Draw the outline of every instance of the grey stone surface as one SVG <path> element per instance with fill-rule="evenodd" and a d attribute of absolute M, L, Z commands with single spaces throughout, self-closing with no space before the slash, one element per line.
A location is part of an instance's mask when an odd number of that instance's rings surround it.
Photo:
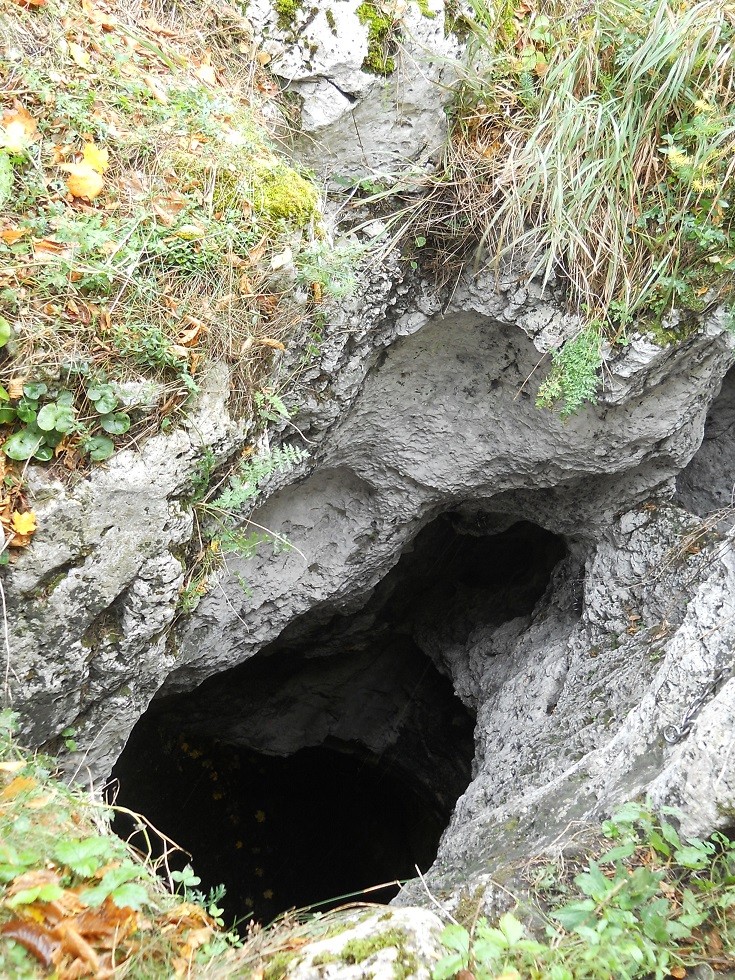
<path fill-rule="evenodd" d="M 253 656 L 308 614 L 312 622 L 361 610 L 402 553 L 437 515 L 451 511 L 467 528 L 498 532 L 523 519 L 563 537 L 568 553 L 532 612 L 498 623 L 479 604 L 447 617 L 434 607 L 415 625 L 414 638 L 477 715 L 473 780 L 457 805 L 427 883 L 449 907 L 468 889 L 485 888 L 488 906 L 496 900 L 487 869 L 563 842 L 576 822 L 595 819 L 638 791 L 685 805 L 690 828 L 702 833 L 725 821 L 734 803 L 729 729 L 731 688 L 720 675 L 733 644 L 731 541 L 675 504 L 675 480 L 699 449 L 707 411 L 733 361 L 732 338 L 717 314 L 680 346 L 662 350 L 640 338 L 608 364 L 603 399 L 566 422 L 534 405 L 546 351 L 578 327 L 551 296 L 508 271 L 497 289 L 479 279 L 458 288 L 444 313 L 432 292 L 387 270 L 377 270 L 357 301 L 336 320 L 318 365 L 303 376 L 298 431 L 284 425 L 281 438 L 310 441 L 310 460 L 275 484 L 251 519 L 292 541 L 293 550 L 274 555 L 265 548 L 250 562 L 230 555 L 219 579 L 189 621 L 172 622 L 182 571 L 177 551 L 191 532 L 191 517 L 181 500 L 203 444 L 224 454 L 238 436 L 214 394 L 185 430 L 149 441 L 139 453 L 125 452 L 70 491 L 35 480 L 41 529 L 33 549 L 19 561 L 6 587 L 11 623 L 10 677 L 29 737 L 39 743 L 74 725 L 80 750 L 68 763 L 105 774 L 150 698 L 185 691 Z M 682 724 L 701 695 L 705 698 L 681 742 L 667 743 L 664 730 Z M 423 886 L 408 886 L 400 902 L 425 903 Z"/>
<path fill-rule="evenodd" d="M 449 83 L 455 76 L 452 61 L 460 56 L 461 47 L 454 36 L 445 32 L 445 6 L 436 0 L 428 0 L 424 8 L 412 3 L 396 8 L 395 35 L 399 42 L 395 56 L 396 70 L 384 76 L 362 70 L 368 51 L 368 24 L 362 22 L 357 12 L 362 0 L 320 0 L 315 4 L 296 4 L 292 23 L 285 23 L 269 0 L 252 0 L 247 14 L 272 69 L 297 112 L 291 133 L 298 159 L 329 177 L 356 178 L 395 173 L 411 165 L 424 165 L 440 148 L 446 133 L 445 105 L 449 98 Z"/>

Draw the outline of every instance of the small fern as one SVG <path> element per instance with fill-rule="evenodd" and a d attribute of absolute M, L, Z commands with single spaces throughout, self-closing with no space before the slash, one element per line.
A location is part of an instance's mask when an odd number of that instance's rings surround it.
<path fill-rule="evenodd" d="M 216 497 L 207 503 L 206 508 L 231 516 L 235 515 L 247 504 L 251 504 L 258 495 L 264 483 L 276 472 L 287 472 L 302 461 L 307 456 L 304 451 L 294 446 L 285 445 L 272 450 L 268 454 L 256 456 L 242 461 L 238 469 L 230 478 L 227 487 Z"/>
<path fill-rule="evenodd" d="M 597 321 L 593 321 L 574 338 L 566 342 L 561 349 L 554 351 L 552 355 L 552 367 L 548 376 L 539 389 L 536 402 L 538 408 L 551 408 L 561 401 L 560 415 L 563 418 L 567 418 L 579 410 L 585 401 L 596 404 L 600 380 L 599 370 L 602 364 L 601 345 L 601 324 Z"/>

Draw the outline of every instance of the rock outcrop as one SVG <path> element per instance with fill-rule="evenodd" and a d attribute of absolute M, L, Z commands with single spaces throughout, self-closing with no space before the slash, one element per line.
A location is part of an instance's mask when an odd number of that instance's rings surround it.
<path fill-rule="evenodd" d="M 366 650 L 396 589 L 381 584 L 434 521 L 446 520 L 458 536 L 493 541 L 523 525 L 512 552 L 489 550 L 495 576 L 441 591 L 437 578 L 403 625 L 411 643 L 452 683 L 457 696 L 477 719 L 472 782 L 459 799 L 427 881 L 433 892 L 450 906 L 480 887 L 491 904 L 493 867 L 565 842 L 572 826 L 609 812 L 616 802 L 640 794 L 683 807 L 686 829 L 701 834 L 730 824 L 735 807 L 735 681 L 731 677 L 735 629 L 735 557 L 727 518 L 732 502 L 733 339 L 723 310 L 709 315 L 682 342 L 662 348 L 640 335 L 607 362 L 600 402 L 565 421 L 534 404 L 550 350 L 579 329 L 552 285 L 544 290 L 520 268 L 466 278 L 448 298 L 392 262 L 364 274 L 357 294 L 333 314 L 320 359 L 299 378 L 297 428 L 284 423 L 277 438 L 310 450 L 306 463 L 272 485 L 251 520 L 290 542 L 292 549 L 247 560 L 231 554 L 213 587 L 189 618 L 175 613 L 193 521 L 189 488 L 204 446 L 224 460 L 243 436 L 226 411 L 227 378 L 217 377 L 184 427 L 121 454 L 73 487 L 64 488 L 29 469 L 40 526 L 32 547 L 5 578 L 4 601 L 8 619 L 6 680 L 30 743 L 49 745 L 71 726 L 78 744 L 68 766 L 105 777 L 150 700 L 187 693 L 225 673 L 265 651 L 314 643 L 311 654 L 343 660 Z M 338 2 L 313 14 L 294 6 L 293 31 L 271 8 L 250 7 L 275 71 L 298 96 L 303 127 L 298 150 L 350 179 L 410 160 L 424 165 L 442 136 L 444 115 L 433 88 L 455 43 L 419 4 L 404 17 L 395 74 L 367 73 L 368 28 L 354 3 Z M 269 693 L 245 719 L 235 717 L 241 702 L 223 696 L 210 725 L 236 743 L 284 753 L 334 737 L 387 751 L 395 744 L 388 699 L 380 731 L 371 730 L 373 711 L 330 721 L 334 686 L 294 713 L 298 735 L 277 730 L 284 704 Z M 427 892 L 409 884 L 398 901 L 424 904 Z M 447 561 L 438 544 L 421 567 Z M 342 19 L 360 44 L 345 48 Z M 554 556 L 538 575 L 539 555 Z M 541 532 L 557 543 L 536 547 Z"/>

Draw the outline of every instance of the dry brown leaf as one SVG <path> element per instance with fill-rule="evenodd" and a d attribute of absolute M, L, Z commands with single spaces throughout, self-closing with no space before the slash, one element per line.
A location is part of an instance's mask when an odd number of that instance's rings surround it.
<path fill-rule="evenodd" d="M 8 895 L 12 896 L 28 889 L 32 889 L 49 885 L 54 885 L 59 886 L 61 879 L 57 874 L 49 869 L 36 869 L 17 876 L 8 886 Z M 32 779 L 26 780 L 37 786 L 36 781 Z M 14 780 L 7 789 L 19 780 Z"/>
<path fill-rule="evenodd" d="M 61 920 L 54 930 L 61 940 L 63 950 L 68 953 L 85 962 L 97 972 L 100 966 L 99 957 L 92 947 L 80 934 L 73 923 Z"/>
<path fill-rule="evenodd" d="M 177 343 L 185 347 L 190 347 L 195 345 L 198 341 L 202 333 L 206 332 L 207 328 L 203 321 L 199 321 L 185 330 L 180 332 L 177 337 Z"/>
<path fill-rule="evenodd" d="M 161 82 L 153 76 L 147 74 L 144 79 L 150 92 L 157 101 L 164 105 L 168 104 L 168 98 L 167 93 Z"/>
<path fill-rule="evenodd" d="M 253 284 L 247 275 L 243 274 L 238 281 L 238 288 L 241 294 L 251 296 L 255 294 Z"/>
<path fill-rule="evenodd" d="M 12 378 L 7 385 L 7 389 L 11 400 L 13 400 L 21 398 L 23 394 L 23 386 L 25 382 L 25 378 L 21 377 L 19 378 Z"/>
<path fill-rule="evenodd" d="M 255 338 L 254 342 L 263 346 L 265 346 L 275 350 L 284 351 L 286 350 L 285 345 L 279 341 L 272 338 L 264 337 Z"/>
<path fill-rule="evenodd" d="M 117 22 L 115 18 L 99 9 L 89 0 L 82 0 L 82 8 L 92 22 L 100 26 L 105 30 L 112 30 L 117 26 Z"/>
<path fill-rule="evenodd" d="M 44 925 L 25 920 L 16 919 L 1 925 L 0 932 L 4 937 L 9 938 L 18 943 L 34 956 L 47 968 L 52 964 L 54 956 L 58 948 L 58 942 L 49 930 Z"/>
<path fill-rule="evenodd" d="M 104 179 L 89 163 L 63 164 L 60 168 L 70 172 L 66 182 L 69 192 L 75 197 L 91 200 L 99 196 L 104 187 Z"/>

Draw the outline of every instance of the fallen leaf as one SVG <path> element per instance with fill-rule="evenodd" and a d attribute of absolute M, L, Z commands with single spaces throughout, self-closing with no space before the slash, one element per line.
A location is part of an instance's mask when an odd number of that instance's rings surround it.
<path fill-rule="evenodd" d="M 290 265 L 293 261 L 293 253 L 290 247 L 288 245 L 282 252 L 273 256 L 270 263 L 272 271 L 276 271 Z"/>
<path fill-rule="evenodd" d="M 17 5 L 26 8 L 38 8 L 44 6 L 48 0 L 12 0 Z"/>
<path fill-rule="evenodd" d="M 36 780 L 32 777 L 20 776 L 16 776 L 0 793 L 0 797 L 5 800 L 12 800 L 22 792 L 26 792 L 34 788 L 38 785 Z M 10 893 L 13 894 L 17 891 L 26 888 L 33 887 L 37 884 L 47 883 L 45 878 L 42 882 L 34 882 L 31 884 L 23 884 L 16 889 L 15 884 L 33 874 L 46 874 L 46 872 L 30 872 L 29 875 L 22 875 L 15 879 L 13 883 L 10 887 Z"/>
<path fill-rule="evenodd" d="M 17 534 L 24 535 L 31 535 L 36 529 L 36 516 L 33 510 L 22 513 L 15 511 L 12 516 L 12 527 Z"/>
<path fill-rule="evenodd" d="M 105 13 L 100 10 L 89 0 L 82 0 L 82 8 L 92 22 L 100 26 L 106 30 L 112 30 L 117 26 L 117 22 L 115 18 L 110 15 Z"/>
<path fill-rule="evenodd" d="M 0 146 L 12 153 L 22 153 L 35 140 L 37 125 L 35 120 L 26 109 L 18 105 L 13 109 L 4 112 L 0 129 Z"/>
<path fill-rule="evenodd" d="M 194 69 L 194 75 L 200 80 L 206 84 L 214 87 L 217 83 L 216 73 L 214 68 L 209 62 L 204 62 Z"/>
<path fill-rule="evenodd" d="M 0 237 L 6 244 L 11 245 L 13 244 L 23 237 L 28 234 L 28 228 L 23 229 L 6 229 L 0 232 Z"/>
<path fill-rule="evenodd" d="M 185 347 L 190 347 L 196 344 L 201 335 L 207 328 L 203 321 L 198 321 L 185 330 L 181 331 L 178 335 L 177 339 L 177 343 Z"/>
<path fill-rule="evenodd" d="M 11 400 L 20 399 L 23 395 L 23 388 L 25 381 L 25 377 L 21 377 L 17 378 L 12 378 L 7 385 L 7 390 Z"/>
<path fill-rule="evenodd" d="M 148 75 L 144 77 L 149 90 L 155 99 L 164 105 L 168 104 L 168 98 L 167 93 L 162 84 L 154 76 Z"/>
<path fill-rule="evenodd" d="M 87 163 L 61 165 L 61 169 L 67 170 L 70 175 L 67 179 L 67 187 L 70 193 L 75 197 L 91 200 L 97 197 L 103 191 L 104 183 L 103 176 Z"/>
<path fill-rule="evenodd" d="M 285 351 L 286 349 L 284 344 L 272 338 L 264 337 L 255 338 L 255 343 L 280 351 Z"/>
<path fill-rule="evenodd" d="M 5 937 L 11 939 L 18 943 L 34 956 L 47 968 L 52 964 L 54 956 L 58 948 L 58 942 L 50 931 L 45 926 L 29 921 L 17 919 L 1 925 L 0 932 Z"/>
<path fill-rule="evenodd" d="M 88 69 L 91 64 L 91 58 L 88 52 L 77 43 L 75 42 L 69 42 L 69 53 L 75 63 L 81 68 Z"/>
<path fill-rule="evenodd" d="M 109 153 L 107 148 L 99 147 L 92 142 L 84 145 L 82 153 L 83 159 L 83 163 L 88 165 L 99 174 L 102 175 L 109 168 Z"/>

